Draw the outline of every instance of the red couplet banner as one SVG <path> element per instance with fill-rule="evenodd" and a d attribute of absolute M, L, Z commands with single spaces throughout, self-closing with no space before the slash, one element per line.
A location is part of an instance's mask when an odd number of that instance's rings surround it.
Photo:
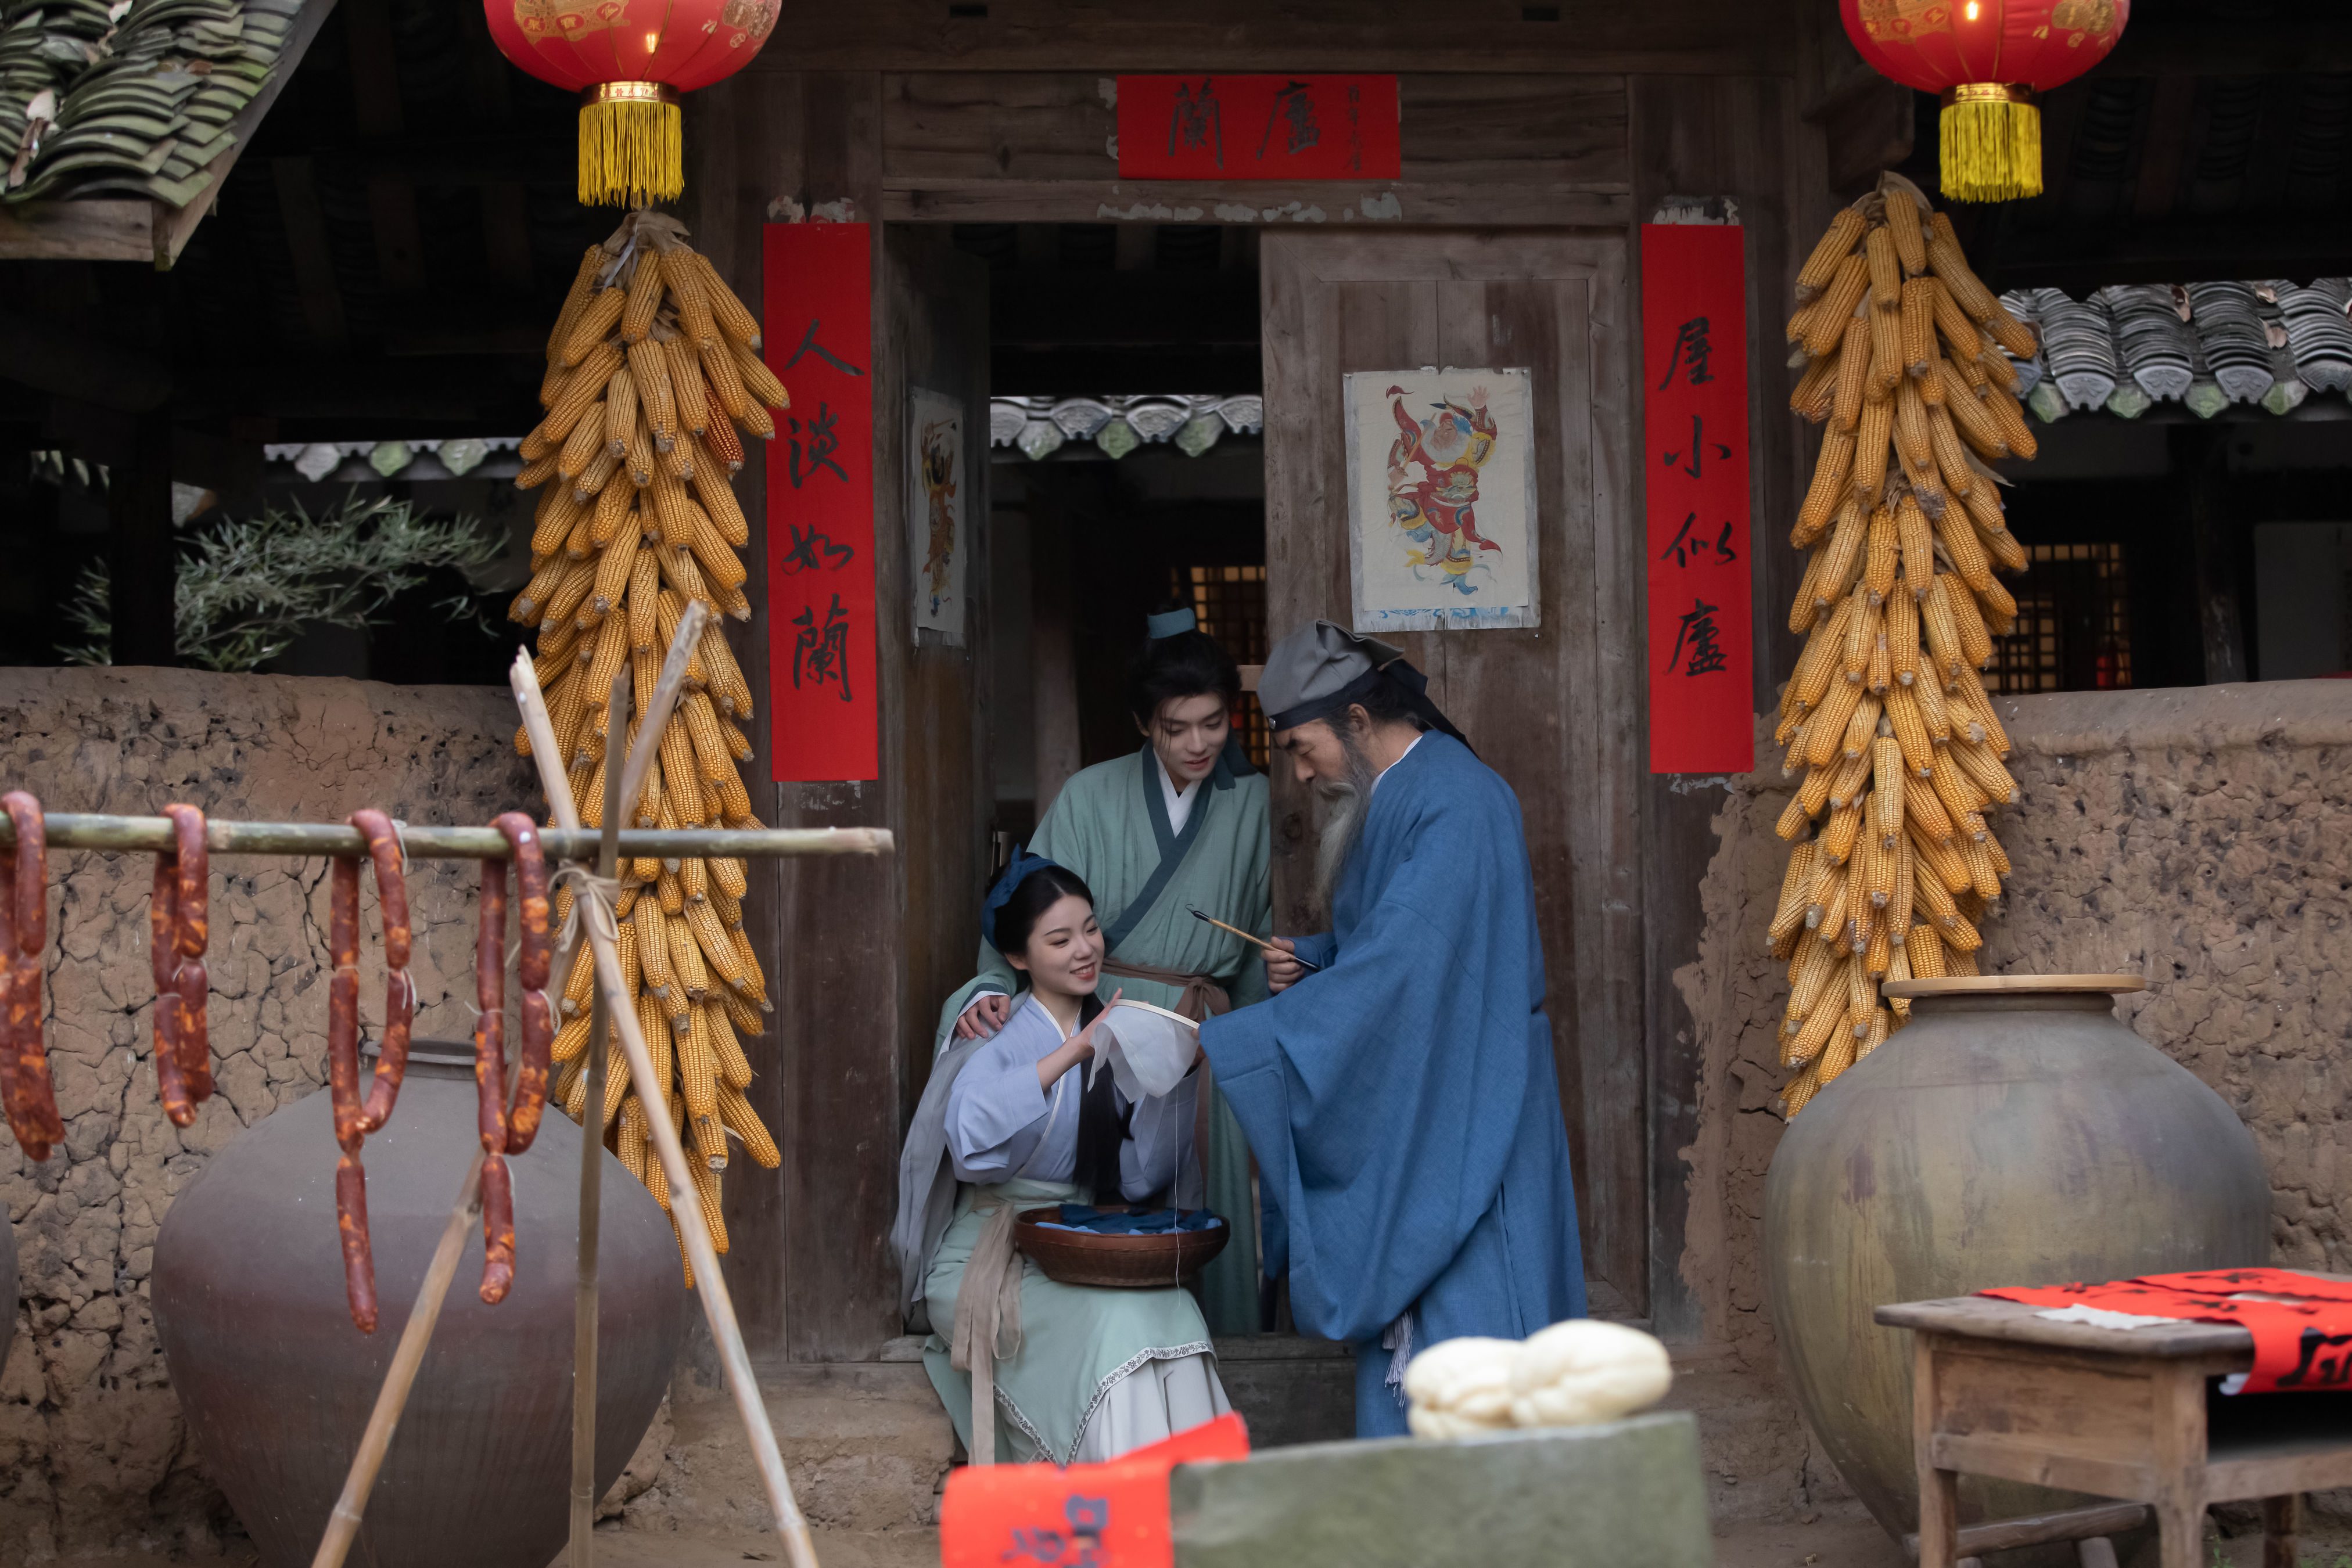
<path fill-rule="evenodd" d="M 1120 76 L 1117 79 L 1118 168 L 1120 179 L 1229 181 L 1392 180 L 1401 177 L 1400 116 L 1396 77 L 1370 75 Z"/>
<path fill-rule="evenodd" d="M 874 549 L 875 451 L 870 232 L 865 224 L 771 224 L 764 228 L 762 355 L 791 394 L 793 407 L 777 414 L 777 437 L 767 444 L 767 586 L 770 614 L 770 702 L 774 779 L 781 782 L 867 780 L 878 778 L 877 630 Z"/>
<path fill-rule="evenodd" d="M 1754 767 L 1748 365 L 1742 229 L 1733 225 L 1652 225 L 1642 227 L 1642 259 L 1650 765 L 1653 773 L 1745 772 Z"/>

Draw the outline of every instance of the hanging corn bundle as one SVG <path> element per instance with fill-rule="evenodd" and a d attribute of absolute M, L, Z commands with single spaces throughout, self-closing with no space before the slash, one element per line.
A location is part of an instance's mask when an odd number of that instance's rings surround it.
<path fill-rule="evenodd" d="M 2031 358 L 2034 340 L 1969 269 L 1949 224 L 1907 182 L 1887 174 L 1877 192 L 1839 213 L 1801 271 L 1789 340 L 1802 345 L 1792 410 L 1825 426 L 1815 474 L 1790 538 L 1810 558 L 1789 622 L 1808 641 L 1780 701 L 1785 776 L 1803 779 L 1777 831 L 1794 845 L 1769 936 L 1773 956 L 1787 961 L 1791 990 L 1779 1042 L 1784 1066 L 1799 1070 L 1782 1092 L 1790 1115 L 1906 1020 L 1908 1002 L 1881 1003 L 1881 980 L 1975 973 L 1979 923 L 2011 866 L 1985 813 L 2020 795 L 2002 762 L 2010 744 L 1979 675 L 2018 610 L 1994 570 L 2022 570 L 2027 554 L 2006 527 L 1990 458 L 2034 456 L 2008 354 Z"/>
<path fill-rule="evenodd" d="M 758 827 L 738 765 L 751 758 L 751 692 L 720 630 L 719 612 L 749 619 L 744 569 L 734 553 L 750 537 L 730 480 L 745 458 L 737 427 L 769 439 L 787 393 L 759 357 L 757 321 L 667 216 L 638 212 L 587 255 L 549 341 L 543 422 L 522 442 L 519 488 L 541 490 L 532 544 L 533 574 L 509 613 L 539 632 L 536 664 L 583 823 L 601 827 L 612 688 L 625 670 L 634 685 L 633 715 L 646 710 L 668 645 L 690 600 L 701 600 L 712 612 L 639 799 L 624 804 L 624 825 L 667 829 Z M 667 1092 L 662 1106 L 641 1104 L 617 1044 L 610 1041 L 601 1124 L 606 1143 L 667 1210 L 668 1181 L 649 1145 L 650 1116 L 666 1116 L 687 1146 L 716 1250 L 728 1250 L 719 1191 L 731 1134 L 760 1166 L 777 1166 L 780 1151 L 745 1097 L 753 1075 L 742 1041 L 764 1033 L 765 984 L 743 925 L 744 862 L 719 858 L 622 861 L 618 946 L 626 987 Z M 561 1001 L 554 1097 L 584 1125 L 593 964 L 585 941 L 577 944 Z M 569 915 L 569 888 L 554 911 L 559 922 Z"/>

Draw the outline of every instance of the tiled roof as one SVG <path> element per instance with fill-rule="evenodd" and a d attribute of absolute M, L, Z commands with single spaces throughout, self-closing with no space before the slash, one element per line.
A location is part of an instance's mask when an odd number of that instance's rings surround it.
<path fill-rule="evenodd" d="M 205 194 L 216 178 L 209 165 L 237 141 L 231 122 L 271 81 L 301 0 L 7 0 L 0 8 L 0 162 L 7 166 L 0 201 L 119 195 L 146 196 L 182 209 Z"/>
<path fill-rule="evenodd" d="M 2055 288 L 2021 289 L 2002 297 L 2011 313 L 2035 326 L 2043 347 L 2032 360 L 2016 361 L 2028 403 L 2045 423 L 2079 410 L 2098 409 L 2133 419 L 2161 402 L 2178 402 L 2204 419 L 2236 404 L 2256 404 L 2277 415 L 2290 413 L 2314 393 L 2337 393 L 2352 386 L 2352 279 L 2323 277 L 2305 286 L 2280 280 L 2114 286 L 2075 301 Z"/>
<path fill-rule="evenodd" d="M 1012 446 L 1032 460 L 1045 459 L 1071 440 L 1090 441 L 1108 455 L 1118 459 L 1146 443 L 1171 442 L 1189 455 L 1201 456 L 1226 434 L 1258 434 L 1263 424 L 1263 400 L 1256 393 L 1224 396 L 1147 395 L 1093 397 L 996 397 L 990 402 L 990 432 L 992 445 Z"/>

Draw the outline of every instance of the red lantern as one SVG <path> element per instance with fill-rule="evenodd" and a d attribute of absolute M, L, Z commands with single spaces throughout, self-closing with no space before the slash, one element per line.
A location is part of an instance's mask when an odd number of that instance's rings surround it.
<path fill-rule="evenodd" d="M 2000 201 L 2038 194 L 2042 190 L 2038 96 L 2084 73 L 2109 54 L 2128 20 L 2131 0 L 1839 0 L 1846 33 L 1867 63 L 1899 84 L 1941 95 L 1941 180 L 1944 195 L 1959 201 Z"/>
<path fill-rule="evenodd" d="M 492 39 L 510 63 L 540 78 L 581 94 L 578 199 L 584 204 L 635 204 L 676 198 L 683 190 L 679 95 L 730 76 L 755 55 L 777 21 L 780 0 L 484 0 Z"/>

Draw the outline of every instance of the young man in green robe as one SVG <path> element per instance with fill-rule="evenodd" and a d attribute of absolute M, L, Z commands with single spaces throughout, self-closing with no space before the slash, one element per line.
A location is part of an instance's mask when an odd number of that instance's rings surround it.
<path fill-rule="evenodd" d="M 1268 995 L 1260 950 L 1194 916 L 1194 909 L 1262 936 L 1271 936 L 1267 782 L 1248 765 L 1230 732 L 1230 714 L 1240 699 L 1239 673 L 1232 659 L 1181 610 L 1150 618 L 1149 642 L 1129 679 L 1129 704 L 1147 741 L 1139 753 L 1080 770 L 1045 812 L 1028 848 L 1075 872 L 1091 887 L 1108 948 L 1098 992 L 1107 1002 L 1115 991 L 1199 1019 L 1262 1000 Z M 1232 1225 L 1232 1240 L 1202 1277 L 1202 1301 L 1210 1329 L 1220 1334 L 1252 1333 L 1260 1328 L 1256 1230 L 1247 1143 L 1221 1094 L 1203 1095 L 1202 1142 L 1206 1205 Z M 939 1023 L 938 1051 L 994 1032 L 1011 1014 L 1017 976 L 1003 956 L 983 942 L 977 974 L 945 1002 Z"/>

